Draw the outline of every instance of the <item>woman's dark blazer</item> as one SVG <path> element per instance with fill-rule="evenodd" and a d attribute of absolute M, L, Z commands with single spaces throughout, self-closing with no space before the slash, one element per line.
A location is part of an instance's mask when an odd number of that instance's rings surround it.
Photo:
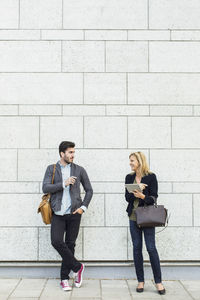
<path fill-rule="evenodd" d="M 143 191 L 143 193 L 145 196 L 144 201 L 143 199 L 139 199 L 139 203 L 138 206 L 144 206 L 145 202 L 147 205 L 151 205 L 154 204 L 155 200 L 155 197 L 157 200 L 158 196 L 158 184 L 156 176 L 154 173 L 149 173 L 149 174 L 142 177 L 141 182 L 148 185 Z M 127 189 L 125 189 L 125 198 L 128 203 L 127 209 L 126 210 L 128 214 L 128 216 L 130 216 L 132 212 L 134 200 L 136 199 L 133 193 L 129 193 Z M 125 183 L 128 184 L 132 184 L 134 181 L 136 174 L 134 173 L 130 174 L 128 174 L 125 179 Z"/>

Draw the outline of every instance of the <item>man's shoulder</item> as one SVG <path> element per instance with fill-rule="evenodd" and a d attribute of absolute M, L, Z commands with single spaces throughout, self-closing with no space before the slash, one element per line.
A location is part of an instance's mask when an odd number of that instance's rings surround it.
<path fill-rule="evenodd" d="M 77 164 L 73 163 L 74 168 L 76 168 L 76 169 L 81 171 L 82 170 L 85 168 Z"/>
<path fill-rule="evenodd" d="M 79 171 L 85 170 L 84 169 L 84 167 L 74 163 L 72 163 L 71 166 L 73 165 L 73 168 Z M 55 164 L 57 168 L 58 166 L 59 168 L 59 163 L 57 162 L 58 163 L 51 164 L 47 166 L 47 169 L 51 171 L 53 170 Z"/>
<path fill-rule="evenodd" d="M 58 164 L 55 163 L 53 164 L 51 164 L 47 166 L 47 169 L 53 170 L 54 166 Z"/>

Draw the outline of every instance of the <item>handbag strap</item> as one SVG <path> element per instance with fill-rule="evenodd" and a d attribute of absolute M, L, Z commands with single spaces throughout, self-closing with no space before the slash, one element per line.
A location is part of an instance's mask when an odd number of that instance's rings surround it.
<path fill-rule="evenodd" d="M 55 175 L 56 165 L 55 163 L 54 165 L 53 174 L 52 179 L 52 183 L 53 185 Z"/>
<path fill-rule="evenodd" d="M 166 226 L 161 230 L 157 232 L 156 233 L 156 234 L 161 232 L 167 228 L 168 226 L 168 222 L 171 215 L 171 212 L 168 217 L 167 215 L 167 221 L 166 219 L 167 226 Z"/>

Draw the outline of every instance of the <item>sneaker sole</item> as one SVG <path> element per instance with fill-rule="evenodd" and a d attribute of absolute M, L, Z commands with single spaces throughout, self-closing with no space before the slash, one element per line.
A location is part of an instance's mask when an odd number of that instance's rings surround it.
<path fill-rule="evenodd" d="M 82 284 L 83 276 L 83 275 L 81 277 L 81 281 L 82 282 L 78 283 L 75 282 L 75 287 L 80 288 Z M 83 269 L 82 274 L 83 274 L 84 270 L 85 270 L 85 266 L 83 264 Z"/>
<path fill-rule="evenodd" d="M 72 288 L 70 287 L 62 288 L 64 287 L 60 286 L 63 291 L 72 291 Z"/>

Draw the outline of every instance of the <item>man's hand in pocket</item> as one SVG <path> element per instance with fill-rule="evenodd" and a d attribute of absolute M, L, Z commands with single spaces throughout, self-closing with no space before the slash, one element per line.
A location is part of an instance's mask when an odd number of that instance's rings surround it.
<path fill-rule="evenodd" d="M 83 214 L 83 212 L 84 212 L 82 208 L 79 208 L 72 213 L 74 214 L 78 213 L 79 214 Z"/>

